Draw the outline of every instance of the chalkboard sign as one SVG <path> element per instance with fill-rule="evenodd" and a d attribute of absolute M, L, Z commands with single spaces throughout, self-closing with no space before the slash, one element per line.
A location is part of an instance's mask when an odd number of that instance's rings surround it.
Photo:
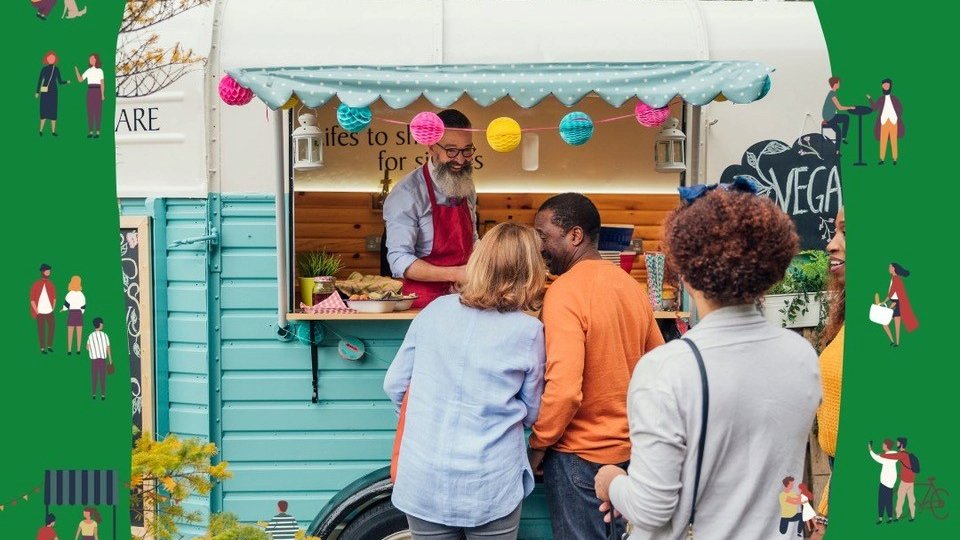
<path fill-rule="evenodd" d="M 842 205 L 841 170 L 836 144 L 818 133 L 804 134 L 794 142 L 792 146 L 777 140 L 767 140 L 752 144 L 744 154 L 740 164 L 727 167 L 721 175 L 721 183 L 730 183 L 735 176 L 742 175 L 756 181 L 760 188 L 760 193 L 774 200 L 795 222 L 800 239 L 802 249 L 824 249 L 834 234 L 836 213 Z"/>
<path fill-rule="evenodd" d="M 155 431 L 153 416 L 154 411 L 152 317 L 150 257 L 151 251 L 149 224 L 148 218 L 133 218 L 125 217 L 121 219 L 120 246 L 126 316 L 125 324 L 130 367 L 132 422 L 139 432 L 133 436 L 133 445 L 141 433 L 149 433 L 152 437 Z M 131 525 L 136 528 L 142 528 L 144 520 L 144 509 L 131 506 Z M 139 490 L 142 486 L 132 486 L 131 490 Z"/>

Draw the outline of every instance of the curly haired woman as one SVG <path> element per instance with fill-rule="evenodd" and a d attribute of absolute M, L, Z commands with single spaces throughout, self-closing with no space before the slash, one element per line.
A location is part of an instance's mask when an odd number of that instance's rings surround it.
<path fill-rule="evenodd" d="M 709 538 L 768 539 L 780 528 L 782 513 L 778 500 L 784 471 L 803 471 L 807 439 L 821 395 L 816 350 L 800 335 L 767 322 L 754 303 L 783 276 L 798 248 L 798 237 L 791 219 L 771 200 L 756 195 L 756 185 L 742 178 L 721 188 L 701 186 L 680 190 L 685 203 L 666 219 L 664 241 L 668 267 L 677 272 L 695 302 L 701 321 L 684 336 L 646 354 L 632 374 L 627 401 L 632 446 L 629 473 L 609 465 L 599 470 L 595 482 L 598 497 L 606 502 L 599 509 L 607 513 L 613 507 L 634 525 L 633 539 L 679 539 L 691 523 L 696 498 L 696 530 Z M 698 349 L 705 367 L 709 399 L 702 457 L 698 449 L 704 418 L 705 395 L 697 359 Z M 802 537 L 799 507 L 789 517 Z M 695 479 L 702 458 L 702 476 L 697 487 Z"/>

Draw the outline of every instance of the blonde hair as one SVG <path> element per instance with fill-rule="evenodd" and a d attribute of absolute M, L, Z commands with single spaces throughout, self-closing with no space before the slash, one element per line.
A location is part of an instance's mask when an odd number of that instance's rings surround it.
<path fill-rule="evenodd" d="M 71 279 L 68 285 L 68 291 L 81 291 L 82 289 L 81 280 L 80 276 L 74 275 Z"/>
<path fill-rule="evenodd" d="M 490 229 L 478 244 L 466 266 L 466 282 L 460 289 L 461 304 L 478 309 L 495 309 L 500 312 L 521 311 L 535 311 L 541 308 L 544 292 L 546 271 L 541 252 L 540 239 L 532 227 L 511 222 L 504 222 Z"/>

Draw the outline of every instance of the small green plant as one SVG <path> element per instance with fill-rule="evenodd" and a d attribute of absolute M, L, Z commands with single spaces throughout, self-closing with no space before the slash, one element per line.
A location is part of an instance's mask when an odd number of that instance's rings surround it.
<path fill-rule="evenodd" d="M 329 254 L 324 251 L 312 251 L 298 254 L 297 261 L 297 267 L 300 276 L 308 278 L 312 277 L 329 276 L 335 276 L 343 267 L 342 256 Z"/>
<path fill-rule="evenodd" d="M 195 537 L 194 540 L 269 540 L 270 535 L 255 525 L 241 523 L 235 514 L 229 513 L 218 513 L 211 516 L 207 534 L 201 537 Z"/>
<path fill-rule="evenodd" d="M 768 291 L 767 295 L 792 294 L 797 295 L 790 300 L 788 304 L 778 311 L 784 315 L 783 325 L 791 324 L 809 311 L 810 302 L 819 302 L 820 308 L 819 318 L 820 324 L 825 320 L 828 307 L 826 292 L 830 261 L 826 252 L 818 250 L 808 250 L 800 253 L 789 266 L 783 279 L 778 282 Z"/>

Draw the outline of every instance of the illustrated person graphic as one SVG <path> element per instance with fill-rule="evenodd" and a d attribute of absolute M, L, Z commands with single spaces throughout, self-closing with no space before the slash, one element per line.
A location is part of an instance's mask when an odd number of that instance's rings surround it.
<path fill-rule="evenodd" d="M 96 399 L 97 387 L 99 381 L 101 400 L 105 400 L 106 386 L 107 362 L 112 365 L 113 364 L 111 355 L 109 338 L 103 330 L 103 319 L 98 317 L 93 320 L 94 332 L 88 337 L 87 346 L 91 363 L 91 385 L 92 399 Z"/>
<path fill-rule="evenodd" d="M 830 89 L 826 96 L 822 110 L 822 114 L 824 125 L 831 127 L 837 135 L 837 142 L 847 143 L 847 133 L 849 128 L 850 120 L 848 115 L 840 112 L 854 109 L 854 106 L 846 106 L 841 104 L 837 96 L 841 81 L 840 77 L 832 77 L 827 81 Z"/>
<path fill-rule="evenodd" d="M 265 530 L 270 536 L 272 540 L 293 540 L 298 530 L 297 520 L 294 517 L 286 513 L 288 506 L 287 501 L 281 500 L 277 502 L 278 514 L 274 516 L 267 526 Z"/>
<path fill-rule="evenodd" d="M 35 540 L 59 540 L 56 532 L 54 528 L 56 520 L 55 515 L 51 513 L 47 513 L 45 521 L 45 525 L 39 529 Z"/>
<path fill-rule="evenodd" d="M 31 3 L 37 12 L 36 16 L 41 20 L 45 20 L 56 4 L 58 0 L 31 0 Z"/>
<path fill-rule="evenodd" d="M 51 50 L 44 55 L 44 65 L 39 73 L 36 89 L 35 97 L 39 98 L 40 108 L 40 116 L 39 133 L 42 137 L 44 127 L 47 120 L 51 121 L 51 132 L 53 136 L 57 136 L 56 129 L 56 123 L 58 115 L 58 88 L 60 84 L 69 84 L 69 80 L 63 79 L 59 69 L 56 65 L 58 58 L 55 52 Z"/>
<path fill-rule="evenodd" d="M 813 494 L 806 484 L 800 483 L 798 489 L 800 494 L 800 498 L 802 506 L 802 519 L 808 531 L 812 532 L 815 527 L 815 518 L 817 518 L 817 512 L 812 508 L 813 500 Z"/>
<path fill-rule="evenodd" d="M 77 18 L 83 16 L 87 11 L 87 7 L 81 8 L 83 9 L 78 9 L 77 5 L 76 0 L 65 0 L 64 4 L 64 12 L 61 18 L 72 19 Z"/>
<path fill-rule="evenodd" d="M 82 353 L 83 315 L 85 311 L 86 303 L 86 299 L 82 289 L 82 284 L 80 276 L 73 276 L 70 281 L 68 287 L 68 292 L 64 299 L 64 304 L 62 310 L 68 312 L 67 321 L 67 356 L 72 354 L 73 335 L 76 331 L 76 346 L 78 355 Z"/>
<path fill-rule="evenodd" d="M 877 525 L 883 523 L 884 515 L 887 515 L 887 523 L 892 523 L 894 520 L 893 503 L 893 488 L 897 479 L 897 473 L 896 466 L 899 457 L 897 452 L 892 451 L 893 443 L 890 439 L 885 439 L 883 443 L 883 454 L 879 455 L 874 452 L 872 446 L 872 441 L 868 443 L 868 450 L 872 459 L 881 464 L 881 468 L 880 483 L 878 487 L 878 518 Z"/>
<path fill-rule="evenodd" d="M 98 533 L 98 525 L 102 520 L 99 512 L 94 508 L 86 506 L 83 510 L 83 518 L 78 527 L 74 540 L 99 540 Z"/>
<path fill-rule="evenodd" d="M 880 143 L 880 158 L 879 165 L 883 165 L 886 158 L 886 152 L 888 141 L 891 145 L 893 164 L 897 165 L 898 155 L 898 140 L 904 136 L 905 129 L 902 117 L 902 105 L 899 99 L 892 94 L 892 80 L 888 78 L 881 82 L 883 97 L 874 102 L 870 95 L 866 95 L 872 109 L 879 112 L 875 121 L 874 132 L 875 136 Z"/>
<path fill-rule="evenodd" d="M 916 475 L 919 471 L 919 462 L 915 455 L 907 451 L 907 439 L 904 437 L 897 437 L 898 450 L 897 454 L 900 465 L 900 482 L 897 493 L 896 516 L 895 521 L 899 521 L 903 511 L 904 500 L 908 501 L 910 514 L 909 522 L 914 521 L 915 517 L 916 502 L 915 497 L 915 479 Z"/>
<path fill-rule="evenodd" d="M 92 53 L 88 58 L 89 67 L 81 74 L 78 67 L 74 65 L 77 82 L 87 82 L 86 103 L 88 123 L 88 133 L 87 138 L 99 138 L 102 114 L 102 108 L 105 95 L 104 74 L 98 54 Z"/>
<path fill-rule="evenodd" d="M 791 476 L 787 476 L 782 480 L 784 488 L 778 495 L 781 511 L 781 517 L 779 527 L 780 534 L 787 534 L 790 522 L 797 522 L 797 535 L 802 538 L 803 536 L 803 528 L 799 523 L 804 519 L 800 508 L 803 502 L 801 496 L 797 493 L 793 492 L 795 478 Z"/>
<path fill-rule="evenodd" d="M 883 327 L 889 338 L 893 347 L 900 347 L 900 336 L 901 322 L 905 323 L 908 332 L 913 332 L 918 328 L 919 323 L 914 313 L 906 291 L 903 279 L 909 276 L 910 272 L 899 264 L 894 262 L 888 267 L 891 277 L 891 281 L 885 302 L 886 301 L 896 302 L 893 308 L 893 321 L 895 328 L 895 339 L 888 325 Z"/>
<path fill-rule="evenodd" d="M 32 284 L 30 296 L 31 313 L 37 323 L 40 351 L 44 354 L 53 352 L 53 342 L 55 325 L 54 314 L 54 308 L 56 304 L 56 290 L 50 278 L 51 266 L 47 264 L 40 264 L 40 271 L 41 277 Z"/>

